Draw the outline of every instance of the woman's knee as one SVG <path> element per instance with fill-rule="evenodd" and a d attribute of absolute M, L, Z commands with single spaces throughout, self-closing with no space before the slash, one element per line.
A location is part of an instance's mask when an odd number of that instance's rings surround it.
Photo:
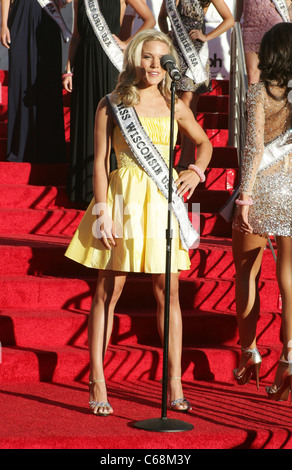
<path fill-rule="evenodd" d="M 105 272 L 107 273 L 99 273 L 99 276 L 95 294 L 94 301 L 96 303 L 100 301 L 109 305 L 115 305 L 119 299 L 121 295 L 125 282 L 127 276 L 121 275 L 121 276 Z"/>
<path fill-rule="evenodd" d="M 160 275 L 158 276 L 154 276 L 153 281 L 153 291 L 156 299 L 159 304 L 164 304 L 165 296 L 165 277 L 164 275 Z M 177 276 L 173 273 L 172 278 L 170 284 L 169 295 L 169 299 L 170 305 L 177 304 L 179 301 L 179 282 Z"/>

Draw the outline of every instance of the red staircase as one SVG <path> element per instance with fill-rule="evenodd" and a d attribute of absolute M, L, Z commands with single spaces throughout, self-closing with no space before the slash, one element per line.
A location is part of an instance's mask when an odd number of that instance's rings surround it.
<path fill-rule="evenodd" d="M 0 374 L 4 399 L 21 397 L 33 407 L 31 401 L 32 391 L 40 388 L 65 384 L 78 402 L 77 407 L 88 421 L 91 416 L 86 415 L 88 370 L 88 357 L 86 332 L 88 312 L 96 282 L 96 272 L 83 267 L 64 257 L 64 252 L 83 214 L 68 202 L 65 191 L 67 165 L 43 165 L 6 162 L 7 77 L 2 72 L 2 103 L 0 107 L 0 335 L 2 358 Z M 231 227 L 217 213 L 229 196 L 238 178 L 237 152 L 235 148 L 228 147 L 228 81 L 214 81 L 214 92 L 200 98 L 198 120 L 205 129 L 215 149 L 205 183 L 200 185 L 190 203 L 199 202 L 201 207 L 200 221 L 201 239 L 198 249 L 191 252 L 191 270 L 182 273 L 180 290 L 184 324 L 183 379 L 189 394 L 197 386 L 197 396 L 205 388 L 217 394 L 235 392 L 232 370 L 237 364 L 239 349 L 234 300 L 234 269 L 231 248 Z M 110 393 L 118 401 L 130 390 L 143 401 L 144 392 L 148 397 L 147 404 L 154 400 L 156 408 L 150 410 L 153 416 L 159 407 L 159 383 L 147 381 L 160 379 L 162 353 L 156 331 L 155 306 L 150 276 L 142 275 L 130 275 L 116 310 L 113 335 L 104 366 Z M 279 340 L 280 314 L 278 307 L 278 290 L 275 278 L 275 263 L 268 247 L 264 257 L 261 279 L 262 312 L 259 321 L 259 348 L 264 358 L 261 374 L 261 384 L 271 383 L 281 344 Z M 76 443 L 55 430 L 56 438 L 49 438 L 38 429 L 38 437 L 30 430 L 13 429 L 12 424 L 4 429 L 0 425 L 0 447 L 88 447 L 87 431 L 74 428 Z M 242 444 L 246 438 L 247 424 L 242 420 L 239 435 L 232 429 L 226 442 L 223 434 L 219 441 L 223 448 Z M 64 95 L 64 110 L 67 140 L 69 145 L 69 116 L 68 98 Z M 119 446 L 112 438 L 106 442 L 100 437 L 95 447 Z M 179 438 L 171 445 L 168 437 L 164 445 L 180 448 L 186 444 Z M 258 393 L 253 385 L 252 394 L 265 403 L 263 385 Z M 137 431 L 135 439 L 129 438 L 128 448 L 140 447 Z M 155 449 L 154 436 L 147 441 Z M 200 447 L 207 445 L 203 438 Z M 11 402 L 9 410 L 15 409 Z M 128 442 L 125 437 L 122 446 Z M 99 433 L 95 425 L 94 432 Z"/>

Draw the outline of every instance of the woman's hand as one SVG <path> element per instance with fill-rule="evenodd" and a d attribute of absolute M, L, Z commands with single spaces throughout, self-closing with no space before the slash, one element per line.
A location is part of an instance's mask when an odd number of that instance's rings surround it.
<path fill-rule="evenodd" d="M 9 28 L 6 26 L 1 28 L 1 41 L 2 45 L 8 49 L 10 49 L 10 45 L 11 41 L 10 32 Z"/>
<path fill-rule="evenodd" d="M 123 41 L 120 39 L 114 34 L 113 35 L 114 39 L 116 40 L 123 52 L 124 52 L 125 48 L 126 50 L 127 44 L 125 41 Z"/>
<path fill-rule="evenodd" d="M 66 76 L 68 77 L 64 77 L 62 83 L 63 81 L 63 86 L 66 91 L 68 92 L 72 92 L 73 88 L 73 85 L 72 76 Z"/>
<path fill-rule="evenodd" d="M 68 4 L 72 2 L 72 0 L 55 0 L 55 2 L 57 5 L 59 9 L 66 7 L 66 4 Z"/>
<path fill-rule="evenodd" d="M 245 233 L 253 233 L 253 230 L 251 226 L 248 221 L 249 206 L 248 205 L 245 205 L 241 206 L 237 206 L 236 208 L 234 221 L 233 226 L 236 230 L 239 230 Z"/>
<path fill-rule="evenodd" d="M 116 246 L 116 239 L 117 237 L 114 223 L 112 219 L 106 210 L 99 210 L 97 218 L 93 226 L 93 230 L 94 236 L 102 241 L 104 245 L 107 249 L 111 250 L 113 246 Z M 95 215 L 97 210 L 95 207 L 94 211 Z"/>
<path fill-rule="evenodd" d="M 195 29 L 190 31 L 189 35 L 192 40 L 192 41 L 199 40 L 203 42 L 207 42 L 208 40 L 207 36 L 204 34 L 203 34 L 201 30 L 199 30 Z"/>
<path fill-rule="evenodd" d="M 200 181 L 200 178 L 196 172 L 192 170 L 184 170 L 179 173 L 179 176 L 175 183 L 178 189 L 177 191 L 179 195 L 184 196 L 187 192 L 188 194 L 187 199 L 189 199 L 192 195 L 196 187 Z"/>

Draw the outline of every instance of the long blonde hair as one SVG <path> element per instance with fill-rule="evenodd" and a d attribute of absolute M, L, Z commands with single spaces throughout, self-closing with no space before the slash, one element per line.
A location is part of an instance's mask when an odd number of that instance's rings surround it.
<path fill-rule="evenodd" d="M 117 85 L 113 93 L 113 98 L 115 102 L 122 103 L 126 106 L 134 106 L 139 103 L 140 98 L 137 90 L 137 86 L 140 82 L 142 78 L 140 68 L 143 45 L 148 42 L 153 41 L 159 41 L 165 43 L 169 49 L 169 53 L 175 58 L 178 67 L 178 59 L 176 51 L 170 39 L 163 33 L 154 29 L 148 29 L 136 34 L 127 47 L 124 53 L 124 57 L 123 70 L 119 76 Z M 169 101 L 171 94 L 170 90 L 171 84 L 171 79 L 167 73 L 164 80 L 159 83 L 158 88 L 163 96 Z"/>

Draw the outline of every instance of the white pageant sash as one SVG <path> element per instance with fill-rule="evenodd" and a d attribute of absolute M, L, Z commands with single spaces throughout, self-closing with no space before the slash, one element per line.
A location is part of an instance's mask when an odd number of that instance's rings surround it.
<path fill-rule="evenodd" d="M 265 146 L 262 159 L 258 168 L 257 173 L 262 171 L 273 165 L 280 160 L 283 159 L 292 152 L 292 131 L 288 129 L 288 131 L 276 138 Z M 219 212 L 224 219 L 228 222 L 230 221 L 233 215 L 234 209 L 234 203 L 240 192 L 240 183 L 224 206 L 220 210 Z"/>
<path fill-rule="evenodd" d="M 64 42 L 68 43 L 72 35 L 71 31 L 68 28 L 57 6 L 54 1 L 46 0 L 37 0 L 39 4 L 44 10 L 57 24 L 60 29 Z"/>
<path fill-rule="evenodd" d="M 139 164 L 158 187 L 166 199 L 168 199 L 169 175 L 169 168 L 143 127 L 135 110 L 133 107 L 126 107 L 122 104 L 117 105 L 111 100 L 111 95 L 106 95 L 111 106 L 114 115 L 122 133 L 122 134 Z M 187 250 L 191 248 L 199 237 L 190 220 L 182 197 L 178 195 L 176 185 L 173 183 L 172 200 L 172 208 L 178 222 L 180 230 L 180 236 L 183 247 Z"/>
<path fill-rule="evenodd" d="M 289 154 L 292 153 L 292 131 L 289 130 L 272 141 L 265 146 L 262 159 L 259 167 L 258 171 L 262 171 L 268 167 L 274 164 L 278 161 L 284 158 Z"/>
<path fill-rule="evenodd" d="M 275 7 L 278 12 L 282 18 L 284 22 L 290 22 L 290 19 L 286 2 L 285 0 L 271 0 Z"/>
<path fill-rule="evenodd" d="M 199 52 L 198 52 L 188 34 L 183 24 L 180 16 L 177 10 L 176 4 L 176 0 L 166 0 L 166 8 L 170 22 L 171 22 L 172 28 L 181 51 L 186 61 L 189 68 L 185 74 L 196 83 L 202 83 L 208 79 L 208 75 L 206 71 L 206 65 L 209 58 L 209 50 L 207 42 L 203 43 Z"/>
<path fill-rule="evenodd" d="M 123 65 L 123 54 L 122 50 L 117 42 L 114 38 L 109 28 L 105 19 L 100 10 L 98 0 L 84 0 L 86 11 L 88 18 L 96 36 L 100 43 L 104 51 L 118 71 L 121 72 Z"/>

